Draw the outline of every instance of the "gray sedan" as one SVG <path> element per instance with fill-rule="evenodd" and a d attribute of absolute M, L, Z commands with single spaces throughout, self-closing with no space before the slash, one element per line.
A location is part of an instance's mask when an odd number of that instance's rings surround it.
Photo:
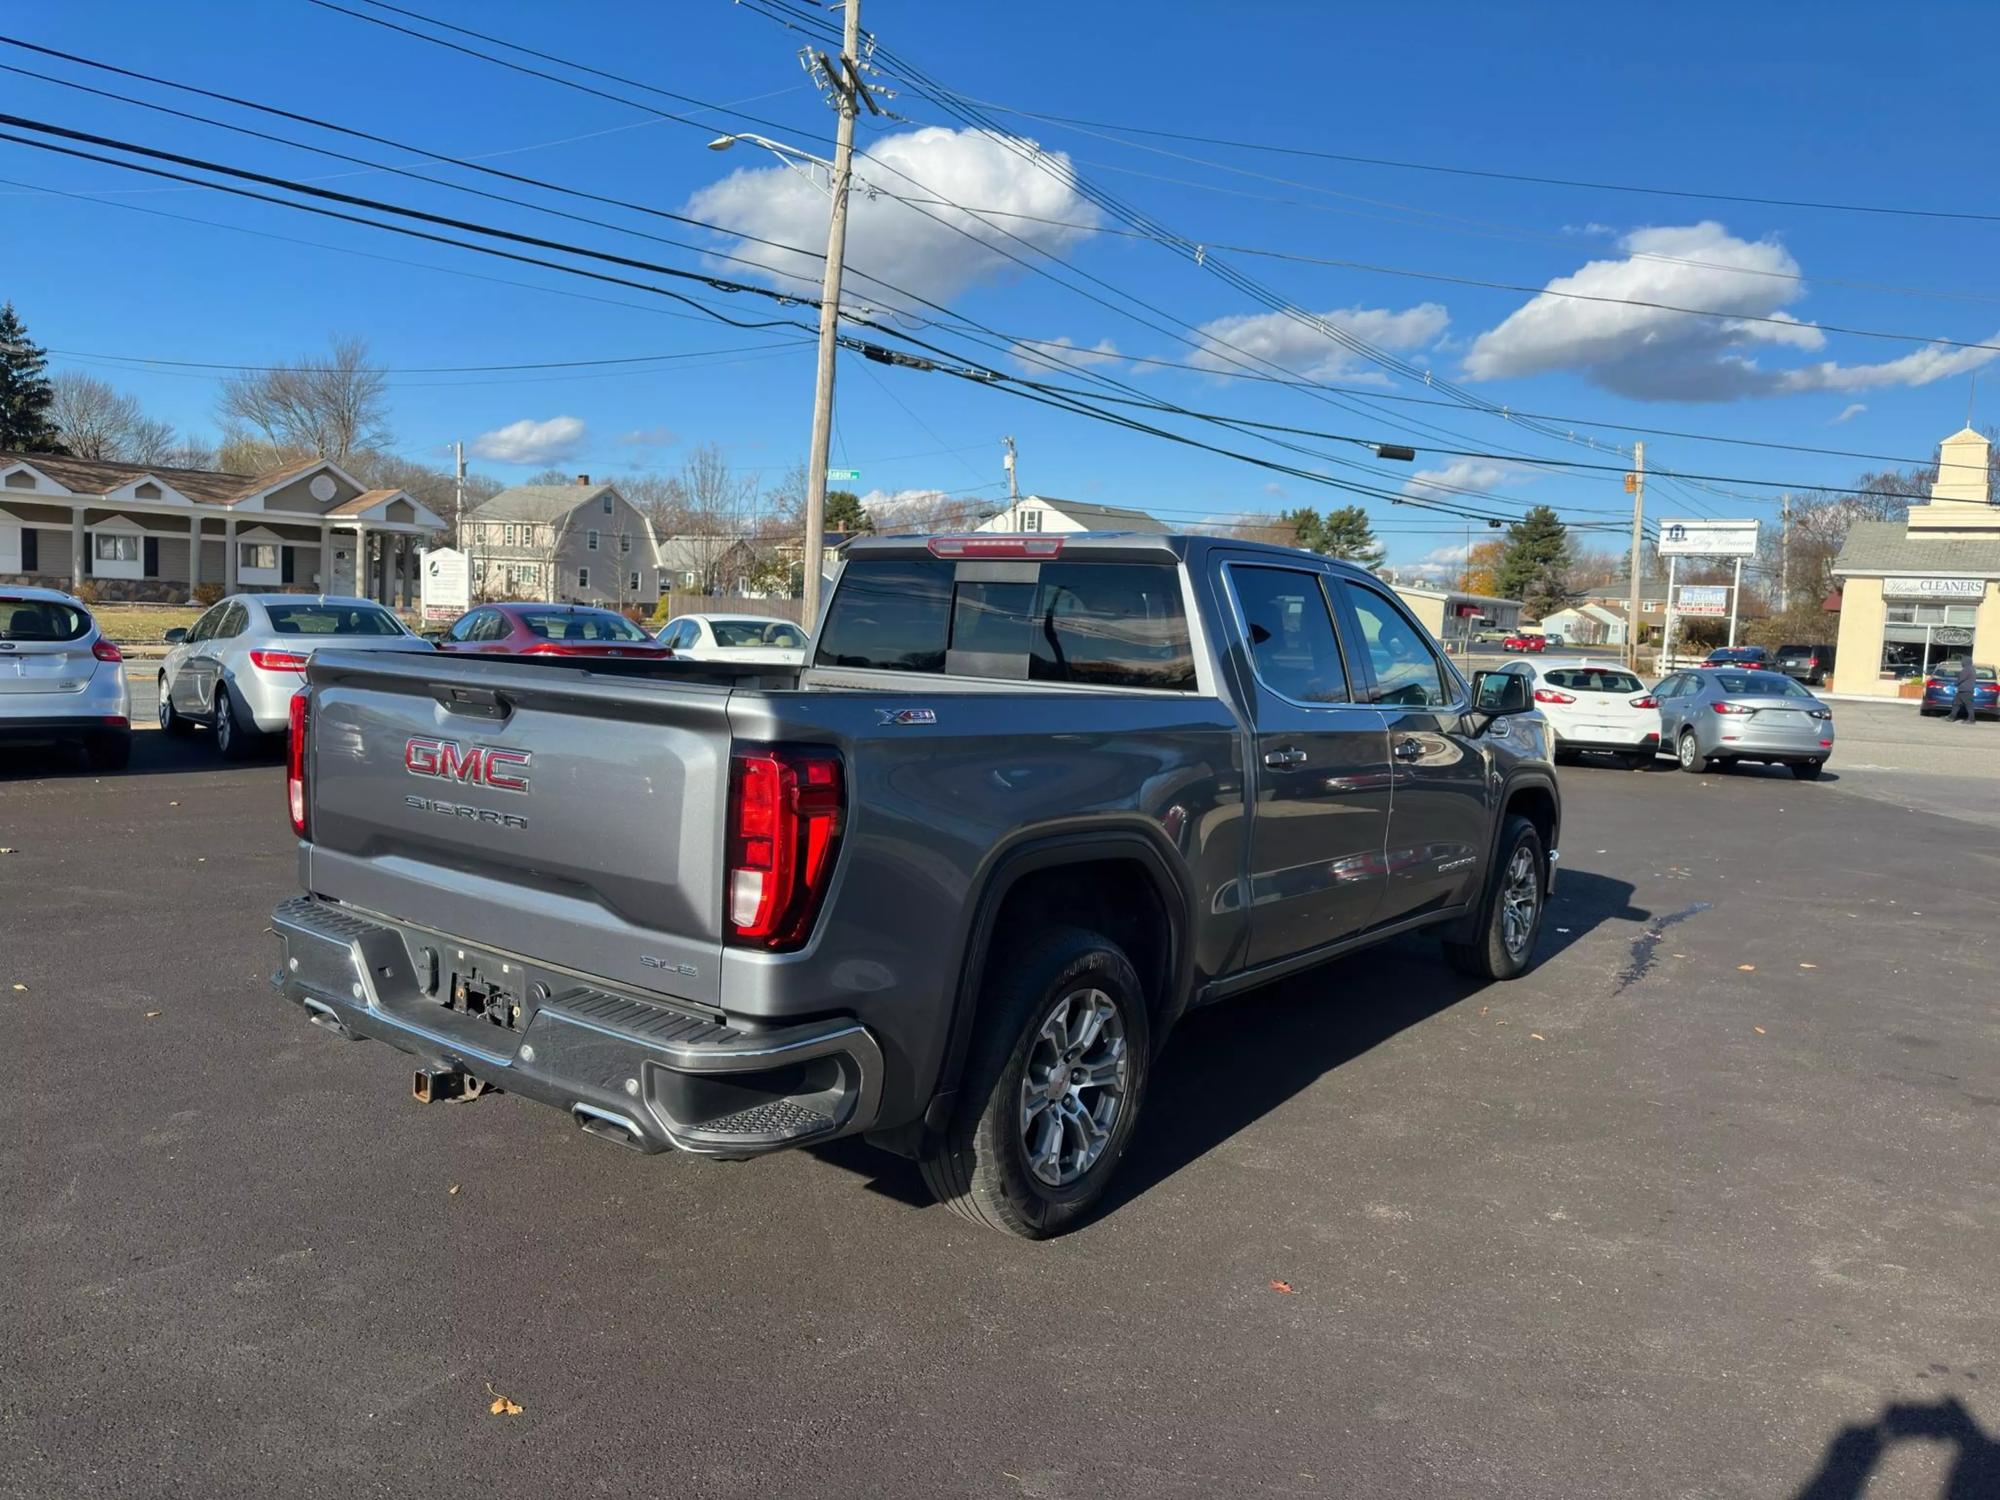
<path fill-rule="evenodd" d="M 1662 749 L 1670 747 L 1683 771 L 1698 773 L 1746 761 L 1785 764 L 1798 779 L 1816 780 L 1834 748 L 1833 711 L 1796 680 L 1773 671 L 1725 667 L 1690 670 L 1669 677 L 1657 688 Z"/>
<path fill-rule="evenodd" d="M 172 646 L 159 672 L 159 724 L 168 733 L 189 733 L 198 725 L 211 729 L 218 751 L 228 759 L 247 754 L 260 736 L 281 733 L 288 728 L 289 700 L 303 683 L 307 663 L 315 649 L 431 651 L 431 645 L 409 631 L 383 606 L 360 598 L 272 594 L 238 594 L 215 603 L 191 628 L 167 630 L 163 639 Z"/>

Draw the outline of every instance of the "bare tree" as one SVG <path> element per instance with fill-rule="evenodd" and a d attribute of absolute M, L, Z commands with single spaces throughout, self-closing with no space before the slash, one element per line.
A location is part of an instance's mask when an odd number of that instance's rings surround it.
<path fill-rule="evenodd" d="M 53 376 L 49 417 L 61 431 L 63 443 L 75 457 L 95 460 L 123 460 L 127 455 L 130 433 L 144 418 L 137 399 L 95 376 L 71 369 Z"/>
<path fill-rule="evenodd" d="M 733 470 L 720 446 L 712 442 L 699 445 L 689 452 L 678 472 L 663 484 L 654 500 L 659 513 L 649 517 L 674 570 L 695 572 L 703 593 L 719 591 L 725 564 L 755 532 L 759 475 Z"/>
<path fill-rule="evenodd" d="M 369 364 L 367 343 L 357 335 L 336 336 L 325 355 L 238 373 L 225 381 L 217 412 L 228 431 L 259 437 L 273 455 L 299 455 L 345 461 L 364 450 L 383 449 L 389 444 L 387 382 L 383 371 Z"/>

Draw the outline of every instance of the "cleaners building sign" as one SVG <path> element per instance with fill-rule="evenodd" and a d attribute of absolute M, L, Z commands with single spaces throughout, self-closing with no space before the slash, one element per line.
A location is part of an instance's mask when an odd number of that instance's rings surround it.
<path fill-rule="evenodd" d="M 1886 599 L 1911 599 L 1946 600 L 1978 603 L 1983 599 L 1987 582 L 1984 578 L 1952 577 L 1885 577 L 1882 581 L 1882 596 Z"/>

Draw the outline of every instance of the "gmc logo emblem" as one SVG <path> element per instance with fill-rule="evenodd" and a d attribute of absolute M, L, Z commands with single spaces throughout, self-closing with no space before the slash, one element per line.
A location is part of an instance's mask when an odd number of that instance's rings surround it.
<path fill-rule="evenodd" d="M 531 762 L 531 753 L 479 746 L 464 747 L 453 741 L 429 738 L 410 738 L 405 747 L 405 768 L 412 775 L 524 794 L 528 788 L 526 772 Z"/>

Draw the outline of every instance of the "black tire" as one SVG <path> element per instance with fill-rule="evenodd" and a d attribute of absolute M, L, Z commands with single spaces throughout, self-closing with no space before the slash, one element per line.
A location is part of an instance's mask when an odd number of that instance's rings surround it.
<path fill-rule="evenodd" d="M 253 731 L 244 729 L 242 717 L 237 711 L 236 696 L 228 683 L 218 683 L 212 729 L 216 750 L 223 759 L 233 761 L 245 760 L 253 751 L 257 737 Z"/>
<path fill-rule="evenodd" d="M 920 1152 L 918 1162 L 925 1183 L 940 1202 L 972 1222 L 1031 1239 L 1047 1238 L 1074 1226 L 1102 1195 L 1135 1128 L 1149 1075 L 1151 1046 L 1147 1000 L 1135 970 L 1120 948 L 1099 934 L 1062 926 L 1040 935 L 1018 958 L 999 960 L 988 975 L 954 1115 L 944 1131 Z M 1030 1163 L 1022 1122 L 1024 1076 L 1037 1058 L 1043 1026 L 1058 1009 L 1088 989 L 1102 993 L 1115 1008 L 1123 1032 L 1124 1088 L 1097 1159 L 1072 1181 L 1058 1186 L 1037 1177 Z"/>
<path fill-rule="evenodd" d="M 91 769 L 101 771 L 122 771 L 129 763 L 131 752 L 131 736 L 128 732 L 104 735 L 92 740 L 86 748 L 86 758 Z"/>
<path fill-rule="evenodd" d="M 1475 937 L 1470 941 L 1443 940 L 1442 948 L 1447 961 L 1462 974 L 1484 981 L 1504 981 L 1519 977 L 1531 967 L 1547 904 L 1547 858 L 1538 830 L 1526 817 L 1512 816 L 1506 822 L 1476 918 Z M 1520 850 L 1527 849 L 1534 879 L 1534 906 L 1525 941 L 1511 946 L 1506 937 L 1506 898 L 1510 874 Z"/>
<path fill-rule="evenodd" d="M 172 735 L 183 736 L 191 733 L 194 727 L 193 721 L 180 714 L 172 703 L 166 676 L 162 672 L 158 679 L 159 696 L 158 719 L 160 730 Z"/>
<path fill-rule="evenodd" d="M 1791 773 L 1798 780 L 1810 781 L 1820 779 L 1823 769 L 1823 762 L 1815 761 L 1795 762 L 1790 764 Z"/>
<path fill-rule="evenodd" d="M 1691 774 L 1707 774 L 1715 762 L 1700 753 L 1693 731 L 1683 730 L 1676 743 L 1676 759 L 1680 769 Z"/>

